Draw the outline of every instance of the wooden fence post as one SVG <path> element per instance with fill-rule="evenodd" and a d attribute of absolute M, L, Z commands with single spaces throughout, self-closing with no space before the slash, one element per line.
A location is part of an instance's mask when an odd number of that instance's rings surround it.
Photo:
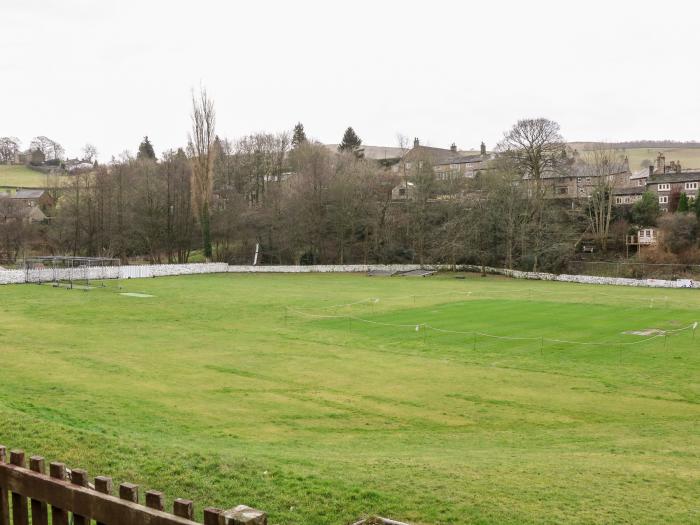
<path fill-rule="evenodd" d="M 68 512 L 52 505 L 51 509 L 52 525 L 68 525 L 69 521 L 68 516 Z M 62 481 L 66 481 L 66 469 L 64 463 L 52 462 L 49 469 L 51 477 Z"/>
<path fill-rule="evenodd" d="M 12 513 L 13 525 L 29 525 L 29 516 L 27 498 L 19 494 L 12 492 Z M 24 451 L 18 450 L 14 450 L 10 452 L 10 464 L 20 467 L 25 468 L 25 455 Z"/>
<path fill-rule="evenodd" d="M 203 514 L 204 521 L 204 525 L 220 525 L 222 517 L 222 510 L 217 508 L 209 507 L 204 509 Z"/>
<path fill-rule="evenodd" d="M 192 501 L 178 498 L 174 501 L 173 508 L 173 514 L 176 516 L 192 520 L 194 513 L 194 507 Z"/>
<path fill-rule="evenodd" d="M 88 475 L 86 471 L 82 469 L 73 469 L 71 472 L 71 482 L 76 485 L 83 487 L 88 487 Z M 73 525 L 90 525 L 90 519 L 84 516 L 74 514 L 73 515 Z"/>
<path fill-rule="evenodd" d="M 32 521 L 32 525 L 48 525 L 48 508 L 46 503 L 40 500 L 30 499 Z M 45 474 L 45 461 L 43 457 L 39 456 L 30 456 L 30 469 L 35 472 L 42 474 Z"/>
<path fill-rule="evenodd" d="M 160 511 L 164 511 L 164 496 L 162 492 L 157 491 L 153 490 L 150 490 L 145 493 L 146 506 Z"/>
<path fill-rule="evenodd" d="M 129 501 L 134 503 L 138 503 L 138 485 L 133 484 L 126 482 L 119 485 L 119 495 L 120 499 Z"/>
<path fill-rule="evenodd" d="M 113 481 L 111 477 L 103 476 L 96 476 L 94 482 L 96 492 L 97 491 L 104 494 L 111 495 L 113 490 Z M 96 522 L 96 525 L 107 525 L 104 523 L 100 522 Z"/>
<path fill-rule="evenodd" d="M 0 486 L 0 525 L 10 525 L 9 510 L 9 495 L 6 487 Z M 0 445 L 0 463 L 6 463 L 7 459 L 7 450 L 5 446 Z"/>

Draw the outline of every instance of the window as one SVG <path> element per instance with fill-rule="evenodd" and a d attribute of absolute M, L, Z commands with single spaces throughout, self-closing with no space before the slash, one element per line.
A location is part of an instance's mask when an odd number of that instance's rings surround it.
<path fill-rule="evenodd" d="M 644 186 L 646 182 L 646 179 L 638 179 L 637 182 L 637 186 Z"/>
<path fill-rule="evenodd" d="M 582 177 L 577 177 L 577 183 L 581 183 L 582 181 Z"/>
<path fill-rule="evenodd" d="M 615 197 L 615 203 L 618 204 L 622 204 L 622 197 Z"/>
<path fill-rule="evenodd" d="M 642 229 L 644 230 L 640 230 L 639 235 L 640 238 L 646 238 L 648 230 Z"/>
<path fill-rule="evenodd" d="M 399 191 L 399 196 L 405 196 L 406 192 L 406 189 L 404 188 L 400 188 Z"/>
<path fill-rule="evenodd" d="M 658 191 L 670 191 L 670 185 L 669 183 L 666 183 L 662 184 L 658 184 Z"/>
<path fill-rule="evenodd" d="M 662 204 L 667 204 L 669 199 L 669 197 L 667 196 L 659 196 L 659 203 Z"/>
<path fill-rule="evenodd" d="M 591 183 L 591 177 L 586 177 L 586 183 Z"/>
<path fill-rule="evenodd" d="M 558 188 L 557 189 L 557 193 L 561 195 L 569 193 L 568 192 L 568 187 L 560 187 Z"/>
<path fill-rule="evenodd" d="M 697 190 L 698 188 L 698 182 L 686 182 L 685 185 L 685 190 Z"/>

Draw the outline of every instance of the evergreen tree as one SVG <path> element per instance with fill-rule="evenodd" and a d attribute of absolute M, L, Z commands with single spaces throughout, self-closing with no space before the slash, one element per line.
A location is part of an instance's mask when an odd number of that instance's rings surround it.
<path fill-rule="evenodd" d="M 647 191 L 642 195 L 642 199 L 636 202 L 631 209 L 631 214 L 632 222 L 637 225 L 650 227 L 656 225 L 656 221 L 660 214 L 660 210 L 659 206 L 658 197 L 654 192 Z"/>
<path fill-rule="evenodd" d="M 680 194 L 680 196 L 677 211 L 678 212 L 684 213 L 689 211 L 690 207 L 689 202 L 687 195 L 684 192 Z"/>
<path fill-rule="evenodd" d="M 153 147 L 149 140 L 148 136 L 145 136 L 143 141 L 140 143 L 137 155 L 137 159 L 142 160 L 148 159 L 153 160 L 157 159 Z"/>
<path fill-rule="evenodd" d="M 355 132 L 352 127 L 348 127 L 345 132 L 342 140 L 337 149 L 341 152 L 345 151 L 353 153 L 357 158 L 364 158 L 364 151 L 361 147 L 362 141 Z"/>
<path fill-rule="evenodd" d="M 303 124 L 299 121 L 295 126 L 293 132 L 292 142 L 292 147 L 295 148 L 307 141 L 307 139 L 304 128 Z"/>
<path fill-rule="evenodd" d="M 693 202 L 693 207 L 697 217 L 700 219 L 700 195 L 699 195 L 697 196 L 696 196 Z"/>

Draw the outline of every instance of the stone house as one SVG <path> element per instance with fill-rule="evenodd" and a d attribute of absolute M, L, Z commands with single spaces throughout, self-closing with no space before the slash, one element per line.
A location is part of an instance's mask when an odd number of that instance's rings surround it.
<path fill-rule="evenodd" d="M 28 165 L 34 165 L 36 166 L 44 164 L 46 159 L 43 152 L 37 148 L 33 150 L 30 149 L 23 152 L 16 152 L 14 160 L 14 164 Z"/>
<path fill-rule="evenodd" d="M 643 186 L 631 186 L 627 187 L 616 188 L 613 190 L 614 204 L 619 206 L 632 205 L 642 199 L 642 195 L 647 189 Z"/>
<path fill-rule="evenodd" d="M 627 157 L 623 162 L 608 173 L 602 173 L 594 167 L 582 162 L 577 162 L 558 173 L 551 172 L 542 176 L 542 182 L 546 196 L 550 198 L 575 200 L 589 198 L 602 178 L 606 178 L 616 188 L 629 187 L 631 174 Z M 531 177 L 525 176 L 530 186 L 534 185 L 534 181 Z"/>
<path fill-rule="evenodd" d="M 25 207 L 37 207 L 45 210 L 51 207 L 55 204 L 55 199 L 50 195 L 48 191 L 41 189 L 18 189 L 15 193 L 9 196 L 10 199 Z"/>
<path fill-rule="evenodd" d="M 660 207 L 662 211 L 668 211 L 672 198 L 672 194 L 677 194 L 684 193 L 692 200 L 697 197 L 700 186 L 700 170 L 692 170 L 690 171 L 668 172 L 661 175 L 655 175 L 647 181 L 646 189 L 655 193 L 658 197 Z"/>
<path fill-rule="evenodd" d="M 399 173 L 421 167 L 423 162 L 427 162 L 432 166 L 438 180 L 447 180 L 451 178 L 472 178 L 480 172 L 491 168 L 489 161 L 495 156 L 487 154 L 485 144 L 481 143 L 481 151 L 479 155 L 468 154 L 459 150 L 454 142 L 449 148 L 442 148 L 430 147 L 421 145 L 419 139 L 415 137 L 413 148 L 406 153 L 399 162 L 392 167 L 393 173 Z"/>

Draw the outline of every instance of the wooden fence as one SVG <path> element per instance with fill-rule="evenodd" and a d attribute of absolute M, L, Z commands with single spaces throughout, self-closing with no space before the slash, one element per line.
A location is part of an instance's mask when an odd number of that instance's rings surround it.
<path fill-rule="evenodd" d="M 54 462 L 49 464 L 49 475 L 46 475 L 45 458 L 38 456 L 29 457 L 29 468 L 26 468 L 25 452 L 18 450 L 11 451 L 8 464 L 7 449 L 0 445 L 0 525 L 62 525 L 69 525 L 71 514 L 73 525 L 113 525 L 195 525 L 193 501 L 176 498 L 172 515 L 164 510 L 164 496 L 161 492 L 150 490 L 145 492 L 145 506 L 139 503 L 139 486 L 131 483 L 122 483 L 118 488 L 118 497 L 113 495 L 112 478 L 101 476 L 95 477 L 93 484 L 89 483 L 87 471 L 80 469 L 69 470 L 63 463 Z M 264 512 L 242 505 L 229 510 L 207 508 L 203 510 L 204 525 L 267 525 L 267 516 Z"/>

